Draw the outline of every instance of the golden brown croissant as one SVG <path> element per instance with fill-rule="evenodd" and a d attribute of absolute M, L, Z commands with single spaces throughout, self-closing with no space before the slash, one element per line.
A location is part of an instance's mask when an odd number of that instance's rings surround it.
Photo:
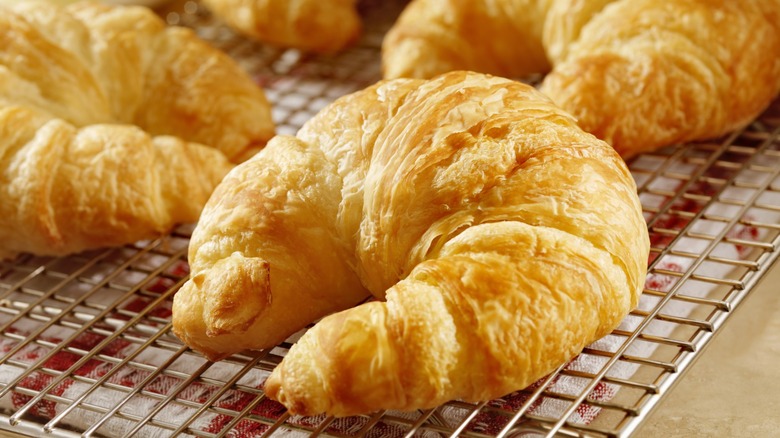
<path fill-rule="evenodd" d="M 0 258 L 20 252 L 59 255 L 97 247 L 127 243 L 164 232 L 178 222 L 195 222 L 211 191 L 232 166 L 224 155 L 238 161 L 258 150 L 273 133 L 269 108 L 262 91 L 227 57 L 199 40 L 189 30 L 169 28 L 148 9 L 137 7 L 111 7 L 89 2 L 61 8 L 46 3 L 27 2 L 0 9 L 0 209 Z M 188 142 L 203 142 L 217 149 Z"/>
<path fill-rule="evenodd" d="M 512 77 L 549 72 L 540 89 L 577 118 L 581 127 L 612 144 L 625 158 L 677 142 L 717 137 L 752 121 L 780 92 L 780 0 L 414 0 L 389 32 L 383 44 L 384 77 L 430 77 L 450 70 L 465 69 Z"/>
<path fill-rule="evenodd" d="M 136 127 L 125 125 L 93 125 L 78 129 L 66 122 L 26 108 L 6 105 L 0 108 L 0 168 L 3 172 L 0 187 L 0 259 L 22 252 L 50 255 L 61 255 L 99 247 L 119 245 L 161 234 L 177 223 L 196 221 L 201 209 L 213 189 L 232 166 L 221 153 L 212 148 L 186 142 L 170 136 L 151 137 Z"/>
<path fill-rule="evenodd" d="M 23 105 L 80 127 L 101 123 L 134 124 L 152 135 L 171 135 L 217 148 L 235 162 L 245 159 L 259 150 L 274 133 L 269 106 L 262 91 L 233 60 L 196 37 L 191 30 L 168 26 L 149 9 L 141 7 L 114 7 L 91 2 L 73 4 L 63 8 L 40 2 L 24 2 L 0 11 L 0 105 Z"/>
<path fill-rule="evenodd" d="M 372 302 L 325 318 L 303 336 L 266 382 L 266 392 L 296 413 L 347 415 L 383 408 L 406 409 L 429 407 L 453 398 L 488 399 L 524 387 L 576 354 L 589 342 L 608 333 L 636 303 L 644 281 L 649 242 L 633 180 L 621 158 L 607 144 L 580 130 L 573 119 L 528 85 L 476 73 L 454 72 L 432 80 L 404 79 L 383 82 L 335 102 L 309 121 L 295 137 L 275 137 L 265 150 L 232 171 L 214 192 L 194 233 L 190 253 L 193 277 L 175 296 L 173 311 L 174 330 L 185 342 L 215 359 L 244 348 L 267 348 L 319 316 L 350 305 L 367 295 L 362 286 L 386 303 Z"/>
<path fill-rule="evenodd" d="M 245 35 L 274 45 L 297 48 L 309 51 L 329 53 L 340 50 L 356 40 L 361 30 L 361 22 L 355 6 L 356 0 L 203 0 L 204 4 L 216 15 L 233 28 Z"/>

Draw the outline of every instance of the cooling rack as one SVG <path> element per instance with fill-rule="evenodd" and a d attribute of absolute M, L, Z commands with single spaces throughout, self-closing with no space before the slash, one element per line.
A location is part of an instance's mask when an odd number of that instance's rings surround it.
<path fill-rule="evenodd" d="M 293 416 L 264 396 L 260 384 L 300 334 L 270 350 L 243 353 L 213 364 L 187 348 L 171 333 L 171 299 L 189 275 L 185 255 L 192 226 L 183 226 L 158 239 L 61 258 L 22 255 L 0 266 L 0 429 L 36 436 L 46 432 L 53 436 L 226 437 L 299 436 L 369 437 L 512 436 L 629 436 L 664 396 L 776 260 L 780 236 L 780 105 L 776 104 L 747 128 L 718 140 L 671 147 L 635 158 L 629 165 L 638 187 L 651 238 L 648 280 L 640 304 L 613 333 L 589 346 L 576 358 L 525 390 L 483 403 L 451 402 L 431 410 L 407 413 L 388 411 L 344 419 Z M 310 57 L 295 51 L 275 49 L 248 42 L 215 22 L 196 2 L 179 3 L 161 12 L 170 23 L 195 27 L 201 36 L 235 57 L 266 89 L 280 133 L 291 133 L 333 99 L 375 82 L 380 76 L 378 54 L 382 36 L 402 6 L 401 2 L 374 1 L 360 3 L 366 22 L 366 33 L 357 47 L 334 57 Z"/>

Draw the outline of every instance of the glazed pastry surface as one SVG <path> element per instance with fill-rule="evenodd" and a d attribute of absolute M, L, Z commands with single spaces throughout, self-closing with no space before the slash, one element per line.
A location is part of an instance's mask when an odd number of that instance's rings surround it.
<path fill-rule="evenodd" d="M 413 0 L 390 31 L 383 44 L 383 65 L 385 77 L 429 77 L 451 70 L 471 70 L 518 78 L 534 73 L 548 73 L 539 89 L 577 118 L 580 126 L 614 146 L 625 158 L 674 143 L 718 137 L 743 126 L 757 117 L 780 92 L 780 0 L 769 0 Z"/>
<path fill-rule="evenodd" d="M 336 101 L 308 122 L 295 137 L 278 136 L 264 150 L 232 171 L 213 194 L 193 235 L 190 251 L 192 278 L 175 296 L 173 311 L 174 332 L 188 344 L 214 360 L 244 349 L 269 348 L 321 316 L 350 307 L 371 295 L 380 300 L 327 316 L 302 336 L 267 381 L 265 391 L 295 413 L 348 415 L 382 409 L 415 409 L 435 406 L 449 399 L 484 400 L 522 388 L 577 354 L 586 344 L 610 332 L 637 302 L 645 277 L 649 242 L 633 180 L 620 156 L 605 143 L 578 128 L 573 118 L 531 87 L 517 82 L 476 73 L 454 72 L 431 80 L 403 79 L 382 82 Z"/>
<path fill-rule="evenodd" d="M 313 52 L 332 53 L 343 49 L 358 38 L 361 30 L 361 21 L 356 9 L 356 0 L 203 0 L 204 4 L 215 14 L 233 28 L 245 35 L 264 42 L 283 47 L 291 47 Z"/>
<path fill-rule="evenodd" d="M 0 108 L 0 232 L 0 259 L 13 256 L 20 252 L 58 256 L 95 248 L 115 246 L 161 235 L 178 223 L 194 222 L 213 189 L 232 166 L 222 154 L 214 149 L 170 136 L 150 136 L 135 126 L 101 124 L 78 128 L 66 122 L 24 107 L 4 106 Z"/>
<path fill-rule="evenodd" d="M 93 3 L 78 3 L 62 8 L 49 3 L 25 2 L 0 10 L 0 201 L 0 256 L 7 257 L 20 252 L 60 255 L 102 246 L 122 244 L 157 235 L 170 229 L 177 222 L 194 222 L 213 188 L 232 166 L 228 160 L 240 161 L 257 152 L 274 133 L 269 107 L 263 93 L 231 59 L 199 40 L 190 30 L 168 27 L 149 10 L 141 7 L 114 7 Z"/>

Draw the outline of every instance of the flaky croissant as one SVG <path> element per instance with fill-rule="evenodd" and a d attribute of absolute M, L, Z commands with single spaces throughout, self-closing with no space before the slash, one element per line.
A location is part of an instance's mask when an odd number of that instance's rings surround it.
<path fill-rule="evenodd" d="M 259 150 L 275 132 L 269 106 L 263 92 L 232 59 L 200 40 L 188 29 L 168 26 L 148 8 L 111 6 L 88 2 L 73 4 L 63 8 L 45 2 L 23 2 L 0 10 L 0 106 L 21 105 L 81 127 L 96 124 L 133 124 L 152 135 L 171 135 L 217 148 L 234 162 L 244 160 Z"/>
<path fill-rule="evenodd" d="M 46 255 L 62 255 L 94 248 L 120 245 L 162 234 L 175 224 L 196 221 L 212 190 L 232 166 L 220 152 L 205 146 L 188 143 L 171 136 L 152 137 L 135 127 L 127 125 L 92 125 L 80 129 L 60 119 L 55 119 L 27 108 L 7 105 L 0 107 L 0 168 L 3 176 L 0 182 L 0 259 L 22 252 Z"/>
<path fill-rule="evenodd" d="M 573 119 L 528 85 L 476 73 L 454 72 L 431 80 L 403 79 L 383 82 L 338 100 L 309 121 L 295 137 L 275 137 L 266 149 L 232 171 L 216 189 L 194 233 L 190 251 L 193 278 L 176 294 L 173 309 L 174 332 L 190 345 L 214 359 L 242 349 L 268 347 L 322 315 L 354 303 L 370 293 L 388 302 L 371 302 L 324 318 L 301 338 L 265 383 L 266 394 L 284 403 L 293 413 L 347 415 L 384 408 L 404 410 L 434 406 L 452 398 L 484 400 L 524 387 L 576 354 L 589 342 L 608 333 L 636 303 L 644 281 L 649 242 L 633 180 L 621 158 L 607 144 L 580 130 Z"/>
<path fill-rule="evenodd" d="M 384 77 L 430 77 L 450 70 L 465 69 L 512 77 L 549 72 L 539 89 L 576 117 L 581 127 L 612 144 L 625 158 L 677 142 L 717 137 L 751 122 L 780 92 L 780 0 L 413 0 L 386 37 L 383 46 Z"/>
<path fill-rule="evenodd" d="M 339 51 L 357 39 L 361 29 L 361 21 L 356 9 L 356 0 L 203 0 L 204 4 L 217 16 L 239 32 L 252 38 L 278 46 L 296 48 L 314 52 L 329 53 Z"/>
<path fill-rule="evenodd" d="M 148 9 L 137 7 L 111 7 L 93 3 L 75 4 L 63 9 L 47 3 L 26 2 L 0 9 L 0 208 L 0 257 L 8 257 L 20 252 L 60 255 L 97 247 L 122 244 L 157 235 L 171 228 L 175 223 L 195 221 L 212 190 L 232 166 L 226 157 L 238 161 L 259 150 L 273 133 L 269 108 L 262 91 L 228 58 L 183 29 L 169 28 Z M 209 147 L 189 142 L 204 142 Z"/>

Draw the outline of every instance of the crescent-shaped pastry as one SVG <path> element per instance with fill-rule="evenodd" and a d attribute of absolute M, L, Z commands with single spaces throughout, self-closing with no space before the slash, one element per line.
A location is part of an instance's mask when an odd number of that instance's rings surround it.
<path fill-rule="evenodd" d="M 60 255 L 97 247 L 126 243 L 160 234 L 179 222 L 194 222 L 212 190 L 232 166 L 228 160 L 240 161 L 260 150 L 273 134 L 270 109 L 263 93 L 231 59 L 196 38 L 192 31 L 167 26 L 154 13 L 143 7 L 113 7 L 96 3 L 81 3 L 62 8 L 47 3 L 27 2 L 0 9 L 0 242 L 0 258 L 20 252 Z"/>
<path fill-rule="evenodd" d="M 361 30 L 361 21 L 356 9 L 356 0 L 203 0 L 204 4 L 217 16 L 233 28 L 245 35 L 260 41 L 283 47 L 291 47 L 313 52 L 330 53 L 343 49 L 358 38 Z"/>
<path fill-rule="evenodd" d="M 380 300 L 325 317 L 301 338 L 266 382 L 266 393 L 284 404 L 294 413 L 348 415 L 384 408 L 405 410 L 434 406 L 450 399 L 483 400 L 525 387 L 579 352 L 588 343 L 610 332 L 638 301 L 646 272 L 649 241 L 633 179 L 618 154 L 610 146 L 578 128 L 573 118 L 528 85 L 476 73 L 454 72 L 430 80 L 402 79 L 383 82 L 336 101 L 308 122 L 295 137 L 276 136 L 263 151 L 233 170 L 214 192 L 198 225 L 190 247 L 191 278 L 174 297 L 173 330 L 185 342 L 214 360 L 244 349 L 268 348 L 317 318 L 349 306 L 371 294 Z"/>
<path fill-rule="evenodd" d="M 385 77 L 430 77 L 451 70 L 471 70 L 512 77 L 549 72 L 539 88 L 558 105 L 574 115 L 582 128 L 613 145 L 625 158 L 674 143 L 717 137 L 749 123 L 767 107 L 780 91 L 780 0 L 412 0 L 383 42 L 383 65 Z"/>

